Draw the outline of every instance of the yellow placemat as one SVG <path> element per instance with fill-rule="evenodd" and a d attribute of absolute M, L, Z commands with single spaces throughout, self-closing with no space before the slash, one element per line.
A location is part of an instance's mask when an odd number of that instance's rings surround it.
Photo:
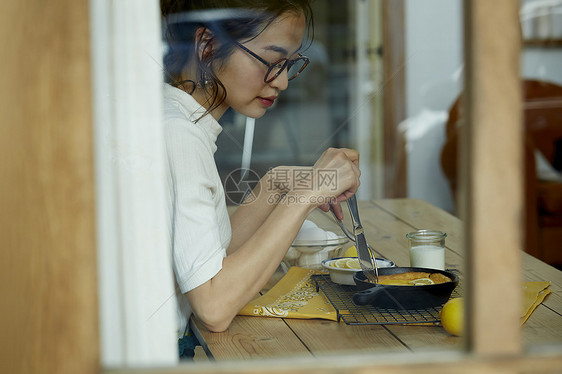
<path fill-rule="evenodd" d="M 550 286 L 550 282 L 546 281 L 527 281 L 529 282 L 524 282 L 522 287 L 523 291 L 522 309 L 521 318 L 521 324 L 524 324 L 538 305 L 540 305 L 547 295 L 552 292 L 548 287 Z"/>
<path fill-rule="evenodd" d="M 253 300 L 244 307 L 238 314 L 240 315 L 253 316 L 276 317 L 309 319 L 318 318 L 337 321 L 337 314 L 334 308 L 321 292 L 316 292 L 316 287 L 314 283 L 310 278 L 312 274 L 318 274 L 323 272 L 316 270 L 307 269 L 298 267 L 291 267 L 281 280 L 265 294 Z"/>
<path fill-rule="evenodd" d="M 337 313 L 332 305 L 321 292 L 316 292 L 316 286 L 310 277 L 314 274 L 319 274 L 324 272 L 298 267 L 291 267 L 281 280 L 266 293 L 249 302 L 238 314 L 249 316 L 276 317 L 310 319 L 317 318 L 337 321 Z M 521 314 L 521 324 L 525 323 L 533 312 L 551 292 L 549 281 L 531 281 L 522 283 L 523 296 Z M 435 325 L 432 323 L 415 323 L 409 325 Z"/>
<path fill-rule="evenodd" d="M 551 285 L 549 281 L 527 281 L 522 283 L 522 289 L 523 293 L 522 298 L 521 321 L 521 326 L 525 323 L 533 312 L 552 291 L 547 288 Z M 420 323 L 418 324 L 410 324 L 413 325 L 434 325 L 434 323 Z"/>

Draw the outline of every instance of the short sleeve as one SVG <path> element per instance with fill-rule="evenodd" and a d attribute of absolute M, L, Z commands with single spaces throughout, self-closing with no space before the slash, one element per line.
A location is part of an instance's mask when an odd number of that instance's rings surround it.
<path fill-rule="evenodd" d="M 168 118 L 165 123 L 165 134 L 172 204 L 172 247 L 174 267 L 177 282 L 182 293 L 188 292 L 209 280 L 220 271 L 229 241 L 221 231 L 220 221 L 225 219 L 217 209 L 222 203 L 226 212 L 224 196 L 214 158 L 212 147 L 204 131 L 198 125 L 179 118 Z"/>

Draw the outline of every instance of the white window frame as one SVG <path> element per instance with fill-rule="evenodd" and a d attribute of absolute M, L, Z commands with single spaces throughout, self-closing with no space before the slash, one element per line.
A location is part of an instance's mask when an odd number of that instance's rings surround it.
<path fill-rule="evenodd" d="M 170 235 L 166 226 L 167 213 L 162 122 L 162 43 L 158 1 L 153 0 L 90 0 L 91 37 L 96 185 L 101 363 L 103 367 L 130 367 L 152 365 L 168 366 L 177 364 L 177 312 L 173 278 L 171 267 Z"/>

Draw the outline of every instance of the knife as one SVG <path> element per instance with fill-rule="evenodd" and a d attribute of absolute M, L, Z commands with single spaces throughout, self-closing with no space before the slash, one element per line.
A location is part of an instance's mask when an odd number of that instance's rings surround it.
<path fill-rule="evenodd" d="M 374 283 L 378 283 L 378 270 L 376 265 L 370 252 L 365 238 L 358 211 L 356 196 L 352 195 L 347 201 L 353 224 L 353 231 L 355 238 L 355 243 L 357 250 L 359 262 L 362 270 L 368 280 Z"/>

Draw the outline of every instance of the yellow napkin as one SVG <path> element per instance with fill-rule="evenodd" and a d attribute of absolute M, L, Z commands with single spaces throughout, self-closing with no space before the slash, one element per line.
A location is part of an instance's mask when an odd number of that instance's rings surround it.
<path fill-rule="evenodd" d="M 319 318 L 337 321 L 337 314 L 334 308 L 321 292 L 316 292 L 316 286 L 310 277 L 314 274 L 319 274 L 324 272 L 316 270 L 302 268 L 293 266 L 289 270 L 278 283 L 274 286 L 265 294 L 256 298 L 249 303 L 238 313 L 239 315 L 272 317 L 295 318 L 308 319 Z"/>
<path fill-rule="evenodd" d="M 526 282 L 523 282 L 523 296 L 522 305 L 521 324 L 524 324 L 538 305 L 540 305 L 547 295 L 552 292 L 548 287 L 550 286 L 550 282 L 546 281 L 530 281 Z"/>

